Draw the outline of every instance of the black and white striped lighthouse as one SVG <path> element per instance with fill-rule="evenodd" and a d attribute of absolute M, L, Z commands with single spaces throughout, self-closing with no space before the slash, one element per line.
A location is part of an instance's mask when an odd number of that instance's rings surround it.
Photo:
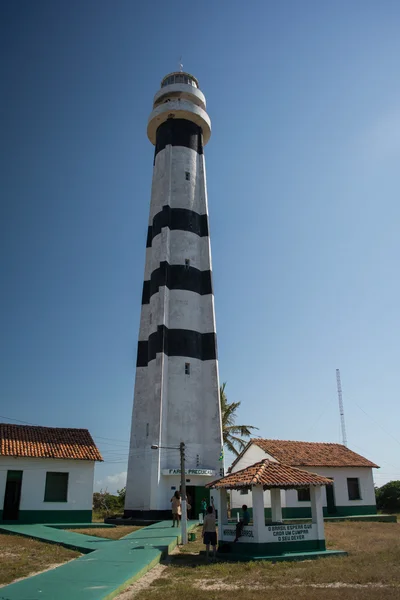
<path fill-rule="evenodd" d="M 154 97 L 153 109 L 148 122 L 147 133 L 155 151 L 138 348 L 125 508 L 125 516 L 161 518 L 170 513 L 170 499 L 180 482 L 180 456 L 177 450 L 171 449 L 185 442 L 187 491 L 195 514 L 200 510 L 201 500 L 209 495 L 204 485 L 220 474 L 222 441 L 217 350 L 205 166 L 203 149 L 211 137 L 211 122 L 206 110 L 206 101 L 195 77 L 182 71 L 169 74 L 161 81 L 161 88 Z M 159 445 L 159 450 L 152 450 L 151 445 Z"/>

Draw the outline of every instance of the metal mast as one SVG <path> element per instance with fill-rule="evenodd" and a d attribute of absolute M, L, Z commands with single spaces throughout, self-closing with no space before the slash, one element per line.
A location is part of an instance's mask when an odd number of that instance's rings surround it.
<path fill-rule="evenodd" d="M 342 433 L 343 445 L 347 446 L 347 440 L 345 424 L 344 412 L 342 395 L 342 391 L 340 374 L 340 370 L 336 368 L 337 390 L 338 392 L 339 406 L 341 422 L 341 427 Z"/>

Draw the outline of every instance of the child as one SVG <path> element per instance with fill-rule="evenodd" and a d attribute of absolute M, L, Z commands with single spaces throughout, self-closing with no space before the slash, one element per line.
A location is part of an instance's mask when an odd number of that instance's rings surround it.
<path fill-rule="evenodd" d="M 213 547 L 213 557 L 215 560 L 216 556 L 217 537 L 216 528 L 216 514 L 213 499 L 211 499 L 212 506 L 207 507 L 207 512 L 204 519 L 202 532 L 204 540 L 204 544 L 206 545 L 206 555 L 208 561 L 209 559 L 209 555 L 210 543 Z"/>

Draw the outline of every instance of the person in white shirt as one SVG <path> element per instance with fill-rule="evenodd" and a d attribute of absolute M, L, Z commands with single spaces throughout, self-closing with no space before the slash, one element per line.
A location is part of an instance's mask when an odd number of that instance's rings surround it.
<path fill-rule="evenodd" d="M 205 546 L 206 544 L 206 555 L 208 561 L 209 555 L 210 545 L 214 546 L 213 547 L 213 558 L 216 558 L 217 537 L 216 528 L 216 514 L 213 499 L 211 499 L 212 505 L 207 507 L 207 512 L 204 518 L 202 533 Z"/>

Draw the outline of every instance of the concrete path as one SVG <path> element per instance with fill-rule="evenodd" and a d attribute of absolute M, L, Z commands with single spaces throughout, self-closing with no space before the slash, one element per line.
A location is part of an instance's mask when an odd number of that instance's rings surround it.
<path fill-rule="evenodd" d="M 158 563 L 164 555 L 173 550 L 180 539 L 180 528 L 171 528 L 171 521 L 164 521 L 131 533 L 119 540 L 112 540 L 90 536 L 39 525 L 23 526 L 0 526 L 0 531 L 9 528 L 8 533 L 20 534 L 69 547 L 80 548 L 82 552 L 90 552 L 83 556 L 57 568 L 10 585 L 0 588 L 0 600 L 110 600 Z M 198 523 L 189 523 L 189 529 L 193 529 Z"/>

